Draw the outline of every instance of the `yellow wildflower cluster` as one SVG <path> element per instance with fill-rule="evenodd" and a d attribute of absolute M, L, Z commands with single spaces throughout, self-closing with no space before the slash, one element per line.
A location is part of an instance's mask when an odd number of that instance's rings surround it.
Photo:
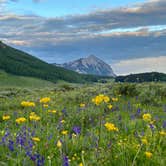
<path fill-rule="evenodd" d="M 33 102 L 26 101 L 22 101 L 21 104 L 21 106 L 26 107 L 35 107 L 35 103 Z"/>
<path fill-rule="evenodd" d="M 36 137 L 32 137 L 32 140 L 35 142 L 40 142 L 40 138 Z"/>
<path fill-rule="evenodd" d="M 145 154 L 147 158 L 151 158 L 152 157 L 152 153 L 147 151 L 146 153 L 145 151 Z"/>
<path fill-rule="evenodd" d="M 39 121 L 41 119 L 38 115 L 37 116 L 35 112 L 31 112 L 29 118 L 32 122 L 32 120 L 36 121 Z"/>
<path fill-rule="evenodd" d="M 105 123 L 105 125 L 104 125 L 107 129 L 109 131 L 119 131 L 119 129 L 112 123 L 107 123 L 109 122 Z"/>
<path fill-rule="evenodd" d="M 92 99 L 92 102 L 97 105 L 98 105 L 104 102 L 107 103 L 111 100 L 110 99 L 109 97 L 102 94 L 99 95 Z"/>
<path fill-rule="evenodd" d="M 10 116 L 9 115 L 5 115 L 1 118 L 4 120 L 9 120 L 10 118 Z"/>
<path fill-rule="evenodd" d="M 21 118 L 17 118 L 16 121 L 15 119 L 16 123 L 20 124 L 25 122 L 26 120 L 27 119 L 23 117 L 19 117 Z"/>
<path fill-rule="evenodd" d="M 50 102 L 51 99 L 49 97 L 45 97 L 40 99 L 40 103 L 45 104 L 49 102 Z"/>
<path fill-rule="evenodd" d="M 150 114 L 148 113 L 147 113 L 142 116 L 144 121 L 149 121 L 147 122 L 151 121 L 151 117 L 152 118 Z"/>
<path fill-rule="evenodd" d="M 58 111 L 54 110 L 48 110 L 48 113 L 56 113 Z"/>

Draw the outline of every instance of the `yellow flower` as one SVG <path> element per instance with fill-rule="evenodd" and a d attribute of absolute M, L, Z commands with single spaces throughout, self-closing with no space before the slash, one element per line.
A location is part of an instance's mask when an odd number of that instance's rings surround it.
<path fill-rule="evenodd" d="M 58 140 L 57 145 L 58 148 L 61 148 L 62 146 L 62 144 L 60 140 Z"/>
<path fill-rule="evenodd" d="M 40 99 L 40 103 L 46 104 L 46 103 L 50 102 L 51 99 L 49 97 L 45 97 Z"/>
<path fill-rule="evenodd" d="M 104 102 L 107 103 L 111 100 L 110 99 L 108 96 L 104 96 L 103 99 Z"/>
<path fill-rule="evenodd" d="M 144 138 L 141 140 L 143 144 L 147 145 L 148 143 L 147 139 L 145 138 Z"/>
<path fill-rule="evenodd" d="M 112 123 L 107 123 L 109 122 L 105 123 L 105 125 L 104 125 L 107 129 L 109 131 L 119 131 L 119 129 Z"/>
<path fill-rule="evenodd" d="M 86 104 L 82 103 L 80 105 L 81 108 L 85 107 L 85 105 Z"/>
<path fill-rule="evenodd" d="M 109 109 L 112 109 L 113 106 L 110 104 L 108 106 Z"/>
<path fill-rule="evenodd" d="M 26 107 L 35 107 L 35 103 L 33 102 L 26 101 L 22 101 L 21 104 L 21 106 Z"/>
<path fill-rule="evenodd" d="M 104 103 L 108 103 L 110 100 L 110 98 L 109 97 L 102 94 L 101 94 L 97 96 L 92 99 L 92 102 L 97 105 L 98 105 L 104 102 Z"/>
<path fill-rule="evenodd" d="M 161 131 L 158 133 L 162 136 L 166 136 L 166 132 L 165 131 Z"/>
<path fill-rule="evenodd" d="M 32 140 L 35 142 L 40 142 L 40 138 L 36 137 L 32 137 Z"/>
<path fill-rule="evenodd" d="M 83 166 L 83 163 L 80 163 L 79 166 Z"/>
<path fill-rule="evenodd" d="M 147 113 L 142 116 L 144 121 L 151 121 L 151 117 L 152 118 L 150 114 L 148 113 Z"/>
<path fill-rule="evenodd" d="M 26 120 L 27 119 L 23 117 L 19 117 L 21 118 L 18 118 L 14 121 L 17 121 L 15 122 L 19 124 L 25 122 Z"/>
<path fill-rule="evenodd" d="M 61 134 L 66 135 L 68 134 L 68 131 L 67 130 L 63 130 L 61 133 Z"/>
<path fill-rule="evenodd" d="M 59 122 L 64 123 L 65 123 L 65 120 L 62 120 Z"/>
<path fill-rule="evenodd" d="M 145 151 L 145 154 L 147 158 L 151 158 L 152 157 L 152 153 L 147 151 L 146 153 Z"/>
<path fill-rule="evenodd" d="M 118 100 L 118 98 L 114 98 L 113 96 L 112 100 L 113 102 L 117 102 Z"/>
<path fill-rule="evenodd" d="M 54 110 L 48 110 L 48 113 L 56 113 L 58 111 Z"/>
<path fill-rule="evenodd" d="M 4 120 L 9 120 L 10 118 L 10 116 L 9 115 L 5 115 L 1 118 Z"/>
<path fill-rule="evenodd" d="M 45 108 L 48 108 L 48 104 L 43 104 L 44 109 Z"/>
<path fill-rule="evenodd" d="M 38 121 L 41 119 L 37 114 L 36 116 L 35 112 L 31 112 L 30 116 L 29 117 L 30 120 L 33 121 L 31 120 Z"/>

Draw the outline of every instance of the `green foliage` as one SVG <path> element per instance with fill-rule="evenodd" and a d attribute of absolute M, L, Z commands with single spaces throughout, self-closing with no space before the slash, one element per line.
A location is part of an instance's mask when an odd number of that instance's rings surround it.
<path fill-rule="evenodd" d="M 147 73 L 133 74 L 125 76 L 120 76 L 116 77 L 115 81 L 118 82 L 138 82 L 136 83 L 140 82 L 138 83 L 143 82 L 165 82 L 166 80 L 166 74 L 162 73 L 154 72 L 150 72 L 152 73 Z"/>
<path fill-rule="evenodd" d="M 137 89 L 136 84 L 131 84 L 127 83 L 125 84 L 118 84 L 116 88 L 116 92 L 119 94 L 129 96 L 137 96 L 139 93 Z"/>

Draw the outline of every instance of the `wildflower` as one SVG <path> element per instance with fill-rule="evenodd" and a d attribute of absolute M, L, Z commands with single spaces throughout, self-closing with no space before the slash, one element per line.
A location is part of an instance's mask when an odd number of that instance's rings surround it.
<path fill-rule="evenodd" d="M 64 156 L 63 159 L 63 166 L 69 166 L 69 160 L 67 156 Z"/>
<path fill-rule="evenodd" d="M 109 131 L 119 131 L 119 129 L 112 123 L 107 123 L 109 122 L 105 123 L 105 125 L 104 125 L 107 129 Z"/>
<path fill-rule="evenodd" d="M 147 158 L 151 158 L 152 157 L 152 153 L 147 151 L 146 153 L 145 151 L 145 154 Z"/>
<path fill-rule="evenodd" d="M 99 95 L 92 99 L 92 102 L 97 105 L 98 105 L 104 102 L 104 103 L 108 103 L 110 100 L 110 98 L 109 97 L 102 94 Z"/>
<path fill-rule="evenodd" d="M 144 144 L 147 145 L 148 143 L 147 139 L 145 138 L 144 138 L 140 141 Z"/>
<path fill-rule="evenodd" d="M 40 99 L 40 103 L 47 104 L 49 102 L 50 102 L 51 99 L 49 97 L 45 97 Z"/>
<path fill-rule="evenodd" d="M 85 106 L 84 102 L 83 104 L 82 102 L 80 105 L 81 108 L 84 108 Z"/>
<path fill-rule="evenodd" d="M 35 107 L 35 103 L 33 102 L 26 101 L 22 101 L 21 104 L 21 106 L 26 107 Z"/>
<path fill-rule="evenodd" d="M 81 132 L 81 128 L 77 126 L 74 126 L 76 127 L 72 127 L 74 128 L 72 129 L 76 135 L 80 134 Z"/>
<path fill-rule="evenodd" d="M 45 108 L 48 108 L 48 104 L 43 104 L 44 109 Z"/>
<path fill-rule="evenodd" d="M 110 104 L 108 106 L 109 109 L 112 109 L 113 106 Z"/>
<path fill-rule="evenodd" d="M 64 123 L 65 123 L 65 119 L 64 121 L 63 119 L 59 122 Z"/>
<path fill-rule="evenodd" d="M 31 120 L 38 121 L 41 119 L 37 114 L 36 116 L 35 112 L 31 112 L 30 116 L 29 117 L 30 120 L 33 121 Z"/>
<path fill-rule="evenodd" d="M 83 163 L 80 163 L 79 166 L 83 166 Z"/>
<path fill-rule="evenodd" d="M 161 131 L 158 133 L 162 136 L 166 136 L 166 132 L 165 131 Z"/>
<path fill-rule="evenodd" d="M 36 137 L 32 137 L 32 140 L 35 142 L 40 142 L 40 138 Z"/>
<path fill-rule="evenodd" d="M 62 144 L 60 140 L 58 140 L 57 145 L 58 148 L 61 148 L 62 146 Z"/>
<path fill-rule="evenodd" d="M 72 136 L 72 138 L 76 137 L 77 135 L 73 133 Z"/>
<path fill-rule="evenodd" d="M 142 116 L 144 121 L 151 121 L 151 117 L 152 118 L 150 114 L 148 113 L 147 113 Z"/>
<path fill-rule="evenodd" d="M 118 98 L 114 98 L 113 96 L 112 100 L 113 102 L 117 102 L 118 100 Z"/>
<path fill-rule="evenodd" d="M 18 118 L 14 121 L 17 121 L 15 122 L 19 124 L 25 122 L 26 120 L 27 119 L 23 117 L 19 117 L 21 118 Z"/>
<path fill-rule="evenodd" d="M 111 100 L 110 99 L 108 96 L 104 96 L 103 99 L 104 102 L 107 103 Z"/>
<path fill-rule="evenodd" d="M 54 110 L 48 110 L 48 113 L 56 113 L 58 111 Z"/>
<path fill-rule="evenodd" d="M 67 130 L 64 130 L 60 133 L 63 135 L 67 135 L 68 133 L 68 131 Z"/>
<path fill-rule="evenodd" d="M 10 118 L 10 116 L 9 115 L 5 115 L 1 118 L 5 121 L 5 120 L 9 120 Z"/>

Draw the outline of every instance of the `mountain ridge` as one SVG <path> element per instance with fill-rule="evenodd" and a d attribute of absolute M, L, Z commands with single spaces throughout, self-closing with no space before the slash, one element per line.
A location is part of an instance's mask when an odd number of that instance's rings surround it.
<path fill-rule="evenodd" d="M 102 60 L 97 57 L 94 55 L 89 55 L 88 57 L 84 58 L 80 58 L 76 60 L 66 63 L 62 64 L 59 65 L 55 64 L 54 65 L 60 66 L 70 70 L 72 70 L 82 74 L 90 74 L 102 76 L 109 76 L 114 77 L 116 76 L 113 71 L 110 65 L 109 65 Z"/>

